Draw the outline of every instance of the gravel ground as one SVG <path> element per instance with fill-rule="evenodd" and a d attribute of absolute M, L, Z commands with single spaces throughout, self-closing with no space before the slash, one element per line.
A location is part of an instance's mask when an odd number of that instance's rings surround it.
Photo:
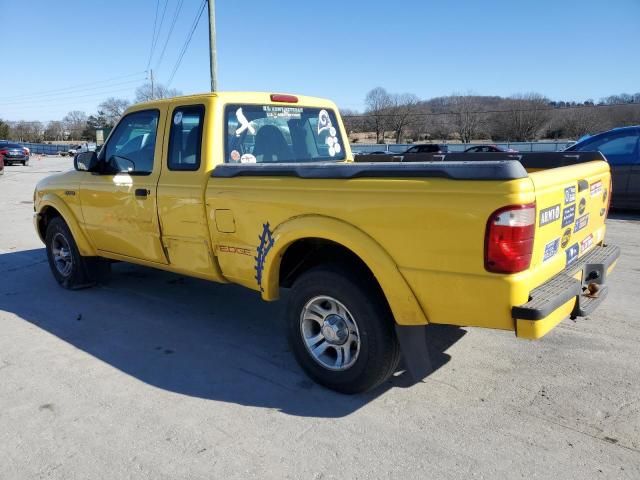
<path fill-rule="evenodd" d="M 235 286 L 215 284 L 126 264 L 116 264 L 110 284 L 83 291 L 65 291 L 56 285 L 47 265 L 44 250 L 32 227 L 32 192 L 37 181 L 52 172 L 70 169 L 71 159 L 47 158 L 32 161 L 30 167 L 9 166 L 0 181 L 0 456 L 0 479 L 47 478 L 72 479 L 279 478 L 415 478 L 640 479 L 640 288 L 640 215 L 612 214 L 607 240 L 623 247 L 623 254 L 610 281 L 611 295 L 591 318 L 564 322 L 539 342 L 519 341 L 509 332 L 436 326 L 430 330 L 432 356 L 438 370 L 414 386 L 401 374 L 373 393 L 345 397 L 312 384 L 296 365 L 284 339 L 283 302 L 266 304 L 254 293 Z"/>

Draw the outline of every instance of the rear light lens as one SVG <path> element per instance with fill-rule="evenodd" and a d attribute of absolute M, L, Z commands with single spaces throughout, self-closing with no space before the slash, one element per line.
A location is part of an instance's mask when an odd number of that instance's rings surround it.
<path fill-rule="evenodd" d="M 1 150 L 0 151 L 0 155 L 6 155 L 8 154 L 8 150 L 4 149 L 3 149 Z"/>
<path fill-rule="evenodd" d="M 529 268 L 532 256 L 535 230 L 536 212 L 536 204 L 531 204 L 507 206 L 497 210 L 490 216 L 487 223 L 485 241 L 485 269 L 490 272 L 497 273 L 515 273 L 523 271 Z"/>
<path fill-rule="evenodd" d="M 293 95 L 281 94 L 271 94 L 270 99 L 271 97 L 271 101 L 275 102 L 290 103 L 297 103 L 299 98 Z"/>

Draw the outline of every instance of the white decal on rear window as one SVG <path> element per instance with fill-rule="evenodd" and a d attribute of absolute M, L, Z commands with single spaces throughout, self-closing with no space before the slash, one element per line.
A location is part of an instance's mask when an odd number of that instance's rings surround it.
<path fill-rule="evenodd" d="M 236 117 L 241 126 L 236 129 L 235 135 L 239 137 L 247 129 L 251 135 L 255 135 L 256 132 L 255 129 L 251 123 L 245 116 L 242 111 L 242 108 L 238 108 L 236 112 Z"/>
<path fill-rule="evenodd" d="M 242 155 L 240 159 L 240 163 L 256 163 L 256 158 L 254 155 L 250 154 L 247 153 L 247 154 Z"/>
<path fill-rule="evenodd" d="M 328 136 L 325 142 L 329 147 L 328 152 L 331 157 L 333 157 L 341 152 L 341 147 L 338 140 L 337 135 L 337 131 L 332 124 L 330 117 L 327 111 L 323 109 L 319 112 L 318 119 L 318 135 L 327 130 L 328 130 Z"/>

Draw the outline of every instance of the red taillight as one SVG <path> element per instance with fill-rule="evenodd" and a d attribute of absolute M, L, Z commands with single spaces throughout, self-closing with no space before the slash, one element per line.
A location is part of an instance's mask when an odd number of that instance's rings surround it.
<path fill-rule="evenodd" d="M 290 103 L 297 103 L 298 101 L 298 97 L 292 95 L 282 94 L 271 94 L 270 99 L 271 97 L 271 101 L 275 102 Z"/>
<path fill-rule="evenodd" d="M 1 150 L 0 151 L 0 155 L 6 155 L 8 154 L 8 150 L 4 149 L 3 149 Z"/>
<path fill-rule="evenodd" d="M 489 218 L 487 223 L 485 241 L 485 269 L 490 272 L 497 273 L 515 273 L 523 271 L 529 268 L 531 261 L 534 239 L 536 215 L 536 204 L 532 204 L 507 206 L 496 210 Z"/>

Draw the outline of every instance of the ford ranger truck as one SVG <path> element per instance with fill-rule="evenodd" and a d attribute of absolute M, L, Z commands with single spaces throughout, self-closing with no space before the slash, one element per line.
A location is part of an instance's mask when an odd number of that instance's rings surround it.
<path fill-rule="evenodd" d="M 238 284 L 257 292 L 265 301 L 274 301 L 287 291 L 287 335 L 298 363 L 318 383 L 348 394 L 372 389 L 386 380 L 397 368 L 402 353 L 407 371 L 419 379 L 430 372 L 425 326 L 432 323 L 511 330 L 520 338 L 539 339 L 565 318 L 589 315 L 607 296 L 607 279 L 620 252 L 605 241 L 606 219 L 611 190 L 609 165 L 598 151 L 566 154 L 451 154 L 412 163 L 355 163 L 336 104 L 320 98 L 268 93 L 211 93 L 153 101 L 129 107 L 99 152 L 82 152 L 74 158 L 75 170 L 41 180 L 35 191 L 35 228 L 44 243 L 54 278 L 65 288 L 87 287 L 104 277 L 112 261 L 124 261 L 217 282 Z"/>

